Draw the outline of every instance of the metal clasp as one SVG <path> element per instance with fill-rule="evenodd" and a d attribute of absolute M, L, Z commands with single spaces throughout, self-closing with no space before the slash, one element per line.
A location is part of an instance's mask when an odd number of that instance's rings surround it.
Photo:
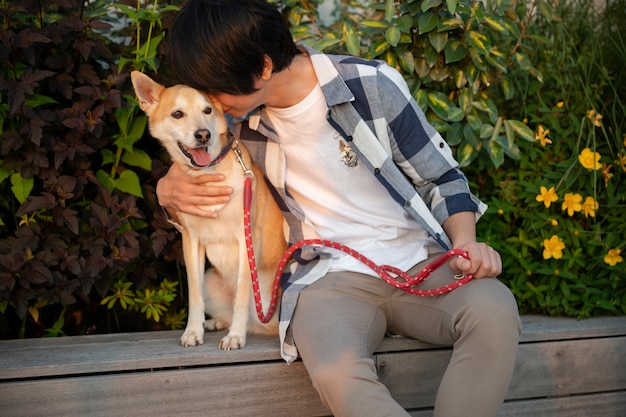
<path fill-rule="evenodd" d="M 243 160 L 241 149 L 239 147 L 239 143 L 237 139 L 234 139 L 233 146 L 233 150 L 235 154 L 237 160 L 241 166 L 243 171 L 244 175 L 249 177 L 254 178 L 254 174 L 253 171 L 248 168 Z"/>

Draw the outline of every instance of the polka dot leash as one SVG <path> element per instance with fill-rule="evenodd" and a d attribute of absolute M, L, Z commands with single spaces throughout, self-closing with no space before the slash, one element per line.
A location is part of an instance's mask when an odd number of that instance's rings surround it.
<path fill-rule="evenodd" d="M 447 293 L 467 283 L 473 278 L 472 274 L 457 276 L 455 281 L 442 287 L 427 290 L 415 288 L 419 284 L 423 283 L 433 272 L 445 264 L 450 258 L 458 256 L 469 260 L 468 252 L 457 249 L 451 249 L 446 252 L 427 265 L 413 277 L 407 273 L 395 267 L 387 265 L 378 265 L 368 258 L 351 248 L 333 241 L 318 239 L 310 239 L 297 242 L 289 247 L 281 259 L 275 275 L 268 313 L 264 314 L 262 305 L 258 279 L 258 275 L 252 241 L 250 221 L 250 210 L 252 198 L 251 185 L 253 177 L 249 176 L 245 179 L 244 204 L 244 227 L 248 258 L 254 294 L 255 305 L 258 318 L 263 324 L 270 321 L 276 309 L 281 276 L 288 262 L 296 251 L 306 246 L 323 246 L 339 250 L 355 258 L 370 268 L 386 282 L 391 285 L 408 293 L 418 296 L 435 296 Z"/>

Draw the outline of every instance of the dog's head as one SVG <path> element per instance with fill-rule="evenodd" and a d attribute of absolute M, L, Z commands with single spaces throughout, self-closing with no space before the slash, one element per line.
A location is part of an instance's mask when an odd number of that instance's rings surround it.
<path fill-rule="evenodd" d="M 141 108 L 148 116 L 150 133 L 154 137 L 159 139 L 170 155 L 174 162 L 196 168 L 209 167 L 228 145 L 227 126 L 222 109 L 217 103 L 213 103 L 205 94 L 188 86 L 178 85 L 168 88 L 156 82 L 146 75 L 138 71 L 132 71 L 131 80 Z"/>

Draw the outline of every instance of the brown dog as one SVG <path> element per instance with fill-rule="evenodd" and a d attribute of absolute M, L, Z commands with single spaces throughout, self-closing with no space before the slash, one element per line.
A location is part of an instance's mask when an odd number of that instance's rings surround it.
<path fill-rule="evenodd" d="M 259 321 L 252 301 L 251 278 L 247 255 L 243 219 L 244 169 L 237 160 L 233 146 L 233 140 L 227 132 L 227 124 L 220 106 L 213 102 L 204 94 L 195 89 L 181 85 L 166 88 L 140 72 L 132 71 L 131 78 L 141 109 L 148 115 L 150 133 L 163 144 L 175 164 L 179 164 L 191 175 L 196 176 L 206 172 L 219 172 L 225 175 L 225 182 L 213 184 L 231 186 L 234 192 L 227 204 L 207 207 L 203 209 L 220 212 L 218 218 L 203 218 L 179 212 L 170 213 L 182 234 L 184 258 L 187 271 L 189 298 L 189 314 L 187 326 L 181 338 L 181 345 L 186 347 L 203 343 L 203 330 L 218 330 L 229 328 L 229 333 L 221 340 L 219 348 L 227 350 L 240 348 L 245 345 L 247 331 L 266 334 L 277 334 L 278 324 L 277 313 L 267 325 Z M 286 247 L 283 231 L 283 217 L 263 179 L 262 173 L 253 165 L 245 148 L 239 144 L 244 165 L 254 173 L 251 215 L 251 227 L 263 307 L 266 312 L 269 305 L 275 272 Z M 209 258 L 212 267 L 205 273 L 205 256 Z M 212 318 L 205 321 L 205 312 Z"/>

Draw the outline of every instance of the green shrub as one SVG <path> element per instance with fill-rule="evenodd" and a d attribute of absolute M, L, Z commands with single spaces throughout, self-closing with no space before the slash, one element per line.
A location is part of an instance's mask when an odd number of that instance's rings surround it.
<path fill-rule="evenodd" d="M 0 201 L 0 222 L 3 238 L 0 243 L 0 334 L 4 337 L 40 336 L 47 328 L 50 335 L 144 329 L 164 326 L 162 316 L 173 301 L 180 287 L 171 282 L 180 282 L 177 265 L 166 260 L 180 259 L 180 246 L 155 201 L 154 184 L 167 167 L 160 158 L 160 149 L 148 138 L 142 143 L 145 121 L 133 116 L 127 68 L 117 68 L 119 56 L 133 56 L 129 51 L 138 41 L 127 47 L 104 36 L 121 35 L 113 32 L 109 22 L 115 19 L 110 2 L 100 0 L 95 2 L 73 1 L 1 2 L 2 31 L 0 37 L 0 189 L 5 197 Z M 118 282 L 130 283 L 125 292 L 132 295 L 130 307 L 127 311 L 114 299 L 109 299 L 110 311 L 100 302 Z M 152 48 L 149 58 L 156 63 L 157 51 Z M 169 315 L 177 317 L 173 304 Z"/>

